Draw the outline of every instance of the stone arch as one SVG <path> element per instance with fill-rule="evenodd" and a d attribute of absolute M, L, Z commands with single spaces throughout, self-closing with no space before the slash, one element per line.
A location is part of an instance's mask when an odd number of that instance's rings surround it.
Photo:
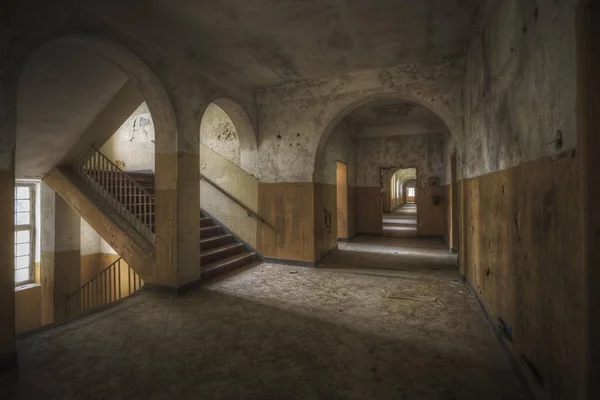
<path fill-rule="evenodd" d="M 229 118 L 233 124 L 237 134 L 239 142 L 240 162 L 240 167 L 247 172 L 253 174 L 255 173 L 258 146 L 257 141 L 257 134 L 253 123 L 245 109 L 235 100 L 229 97 L 222 96 L 215 99 L 210 103 L 215 105 L 222 109 Z M 206 114 L 206 108 L 202 114 Z"/>
<path fill-rule="evenodd" d="M 449 136 L 455 140 L 462 136 L 463 130 L 462 116 L 440 101 L 435 101 L 435 98 L 427 98 L 408 92 L 385 92 L 371 93 L 358 98 L 352 97 L 343 102 L 335 102 L 335 109 L 328 110 L 328 114 L 333 115 L 317 132 L 318 143 L 314 155 L 313 180 L 319 182 L 322 180 L 322 172 L 320 169 L 322 162 L 324 150 L 330 135 L 338 124 L 349 114 L 356 109 L 362 106 L 376 101 L 387 100 L 398 100 L 412 102 L 423 106 L 430 110 L 443 121 L 448 130 Z"/>

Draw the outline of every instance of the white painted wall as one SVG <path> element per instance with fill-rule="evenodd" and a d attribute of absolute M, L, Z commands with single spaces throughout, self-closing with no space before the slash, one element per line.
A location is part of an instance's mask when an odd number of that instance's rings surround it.
<path fill-rule="evenodd" d="M 105 240 L 103 240 L 97 232 L 82 218 L 81 221 L 81 255 L 84 256 L 88 255 L 101 253 L 108 254 L 117 254 L 108 244 Z"/>
<path fill-rule="evenodd" d="M 101 148 L 101 152 L 125 171 L 155 171 L 155 133 L 154 126 L 150 112 L 145 102 L 140 105 L 140 106 L 122 125 L 115 133 Z"/>
<path fill-rule="evenodd" d="M 239 167 L 241 165 L 240 160 L 240 142 L 238 134 L 232 120 L 222 108 L 214 104 L 210 104 L 207 108 L 202 118 L 200 130 L 200 140 L 202 144 L 234 164 Z"/>

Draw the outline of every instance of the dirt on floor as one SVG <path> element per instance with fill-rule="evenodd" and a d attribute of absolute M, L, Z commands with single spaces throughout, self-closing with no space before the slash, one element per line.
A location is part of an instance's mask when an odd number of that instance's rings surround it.
<path fill-rule="evenodd" d="M 317 269 L 260 263 L 207 282 L 201 288 L 177 298 L 150 292 L 143 292 L 107 310 L 20 340 L 18 344 L 20 368 L 18 378 L 3 386 L 3 394 L 12 388 L 24 399 L 171 399 L 184 396 L 199 399 L 521 399 L 524 395 L 474 299 L 456 273 L 456 256 L 450 255 L 444 245 L 430 240 L 365 237 L 343 245 Z"/>

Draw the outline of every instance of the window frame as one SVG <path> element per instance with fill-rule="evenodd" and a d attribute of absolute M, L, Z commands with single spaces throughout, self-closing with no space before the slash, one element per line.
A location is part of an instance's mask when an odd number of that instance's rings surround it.
<path fill-rule="evenodd" d="M 13 264 L 15 287 L 23 286 L 35 283 L 35 263 L 36 249 L 35 245 L 36 235 L 36 182 L 20 182 L 16 181 L 14 189 L 14 210 L 13 214 L 14 228 L 14 236 L 15 238 L 13 242 L 14 248 Z M 17 248 L 16 237 L 17 233 L 23 231 L 30 231 L 29 250 L 29 272 L 27 280 L 17 282 L 17 255 L 16 246 Z M 29 188 L 30 211 L 29 209 L 30 217 L 29 224 L 17 225 L 16 223 L 17 209 L 17 188 Z M 20 268 L 19 270 L 26 269 L 24 268 Z"/>
<path fill-rule="evenodd" d="M 415 188 L 412 187 L 408 187 L 407 190 L 407 196 L 410 197 L 415 197 Z"/>

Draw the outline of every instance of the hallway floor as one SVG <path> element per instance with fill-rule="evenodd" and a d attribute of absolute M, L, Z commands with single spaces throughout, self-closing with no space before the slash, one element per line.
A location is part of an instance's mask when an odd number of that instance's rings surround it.
<path fill-rule="evenodd" d="M 244 268 L 208 282 L 198 289 L 179 298 L 148 292 L 141 293 L 107 310 L 23 339 L 18 342 L 20 369 L 20 399 L 170 399 L 180 397 L 203 399 L 513 399 L 524 398 L 507 361 L 494 339 L 474 298 L 455 273 L 456 256 L 449 254 L 442 244 L 431 240 L 360 237 L 353 242 L 340 244 L 340 251 L 333 253 L 320 268 L 303 268 L 263 263 Z"/>
<path fill-rule="evenodd" d="M 408 203 L 403 205 L 393 213 L 387 213 L 383 215 L 383 235 L 391 237 L 417 237 L 417 207 L 415 203 L 409 204 Z"/>

